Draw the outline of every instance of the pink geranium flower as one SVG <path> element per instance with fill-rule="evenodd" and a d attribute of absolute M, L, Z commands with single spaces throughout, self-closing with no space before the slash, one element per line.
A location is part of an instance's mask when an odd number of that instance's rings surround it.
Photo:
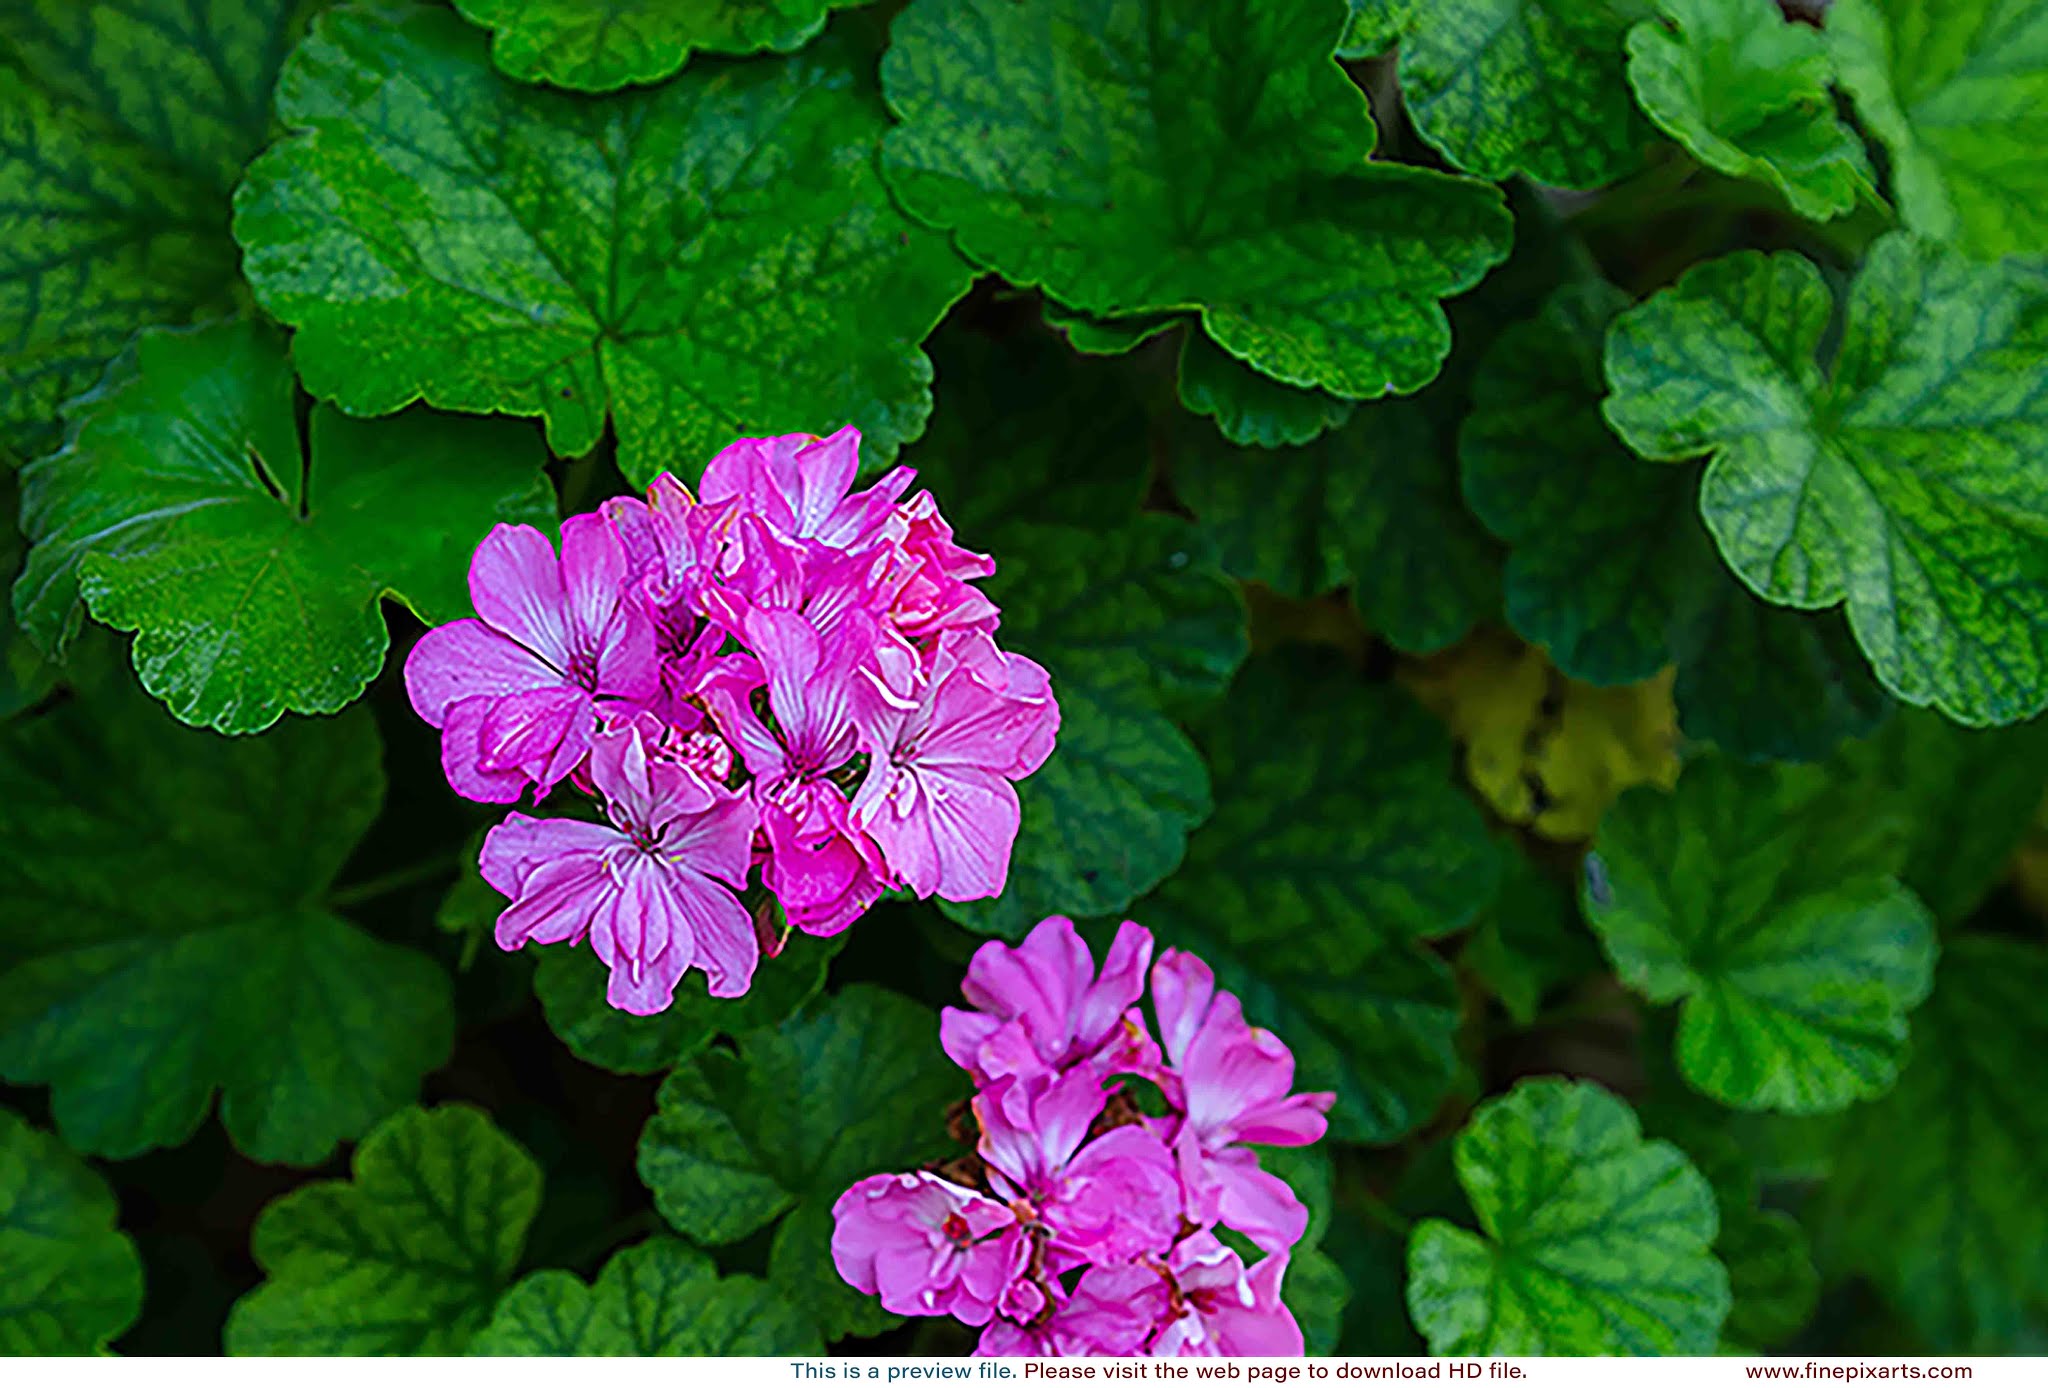
<path fill-rule="evenodd" d="M 683 974 L 694 965 L 705 973 L 712 997 L 735 997 L 747 992 L 759 955 L 752 920 L 732 891 L 745 883 L 756 812 L 749 801 L 705 780 L 681 760 L 651 759 L 639 728 L 630 725 L 597 734 L 591 754 L 590 778 L 603 800 L 610 824 L 513 815 L 487 835 L 480 865 L 485 879 L 513 901 L 497 920 L 496 941 L 508 951 L 528 943 L 573 943 L 586 937 L 611 971 L 607 997 L 612 1006 L 641 1016 L 666 1009 Z"/>
<path fill-rule="evenodd" d="M 1289 1258 L 1284 1252 L 1271 1253 L 1247 1272 L 1239 1256 L 1207 1232 L 1192 1235 L 1175 1246 L 1166 1263 L 1170 1280 L 1156 1294 L 1161 1327 L 1149 1350 L 1154 1357 L 1202 1357 L 1225 1356 L 1297 1357 L 1304 1353 L 1304 1339 L 1295 1318 L 1280 1297 Z"/>
<path fill-rule="evenodd" d="M 1247 1025 L 1236 996 L 1216 990 L 1213 972 L 1204 962 L 1179 950 L 1167 950 L 1152 970 L 1152 988 L 1170 1071 L 1165 1075 L 1168 1096 L 1185 1114 L 1175 1145 L 1193 1219 L 1204 1224 L 1219 1219 L 1266 1249 L 1282 1249 L 1302 1237 L 1307 1214 L 1285 1182 L 1261 1170 L 1254 1154 L 1239 1143 L 1298 1147 L 1322 1138 L 1333 1093 L 1290 1093 L 1295 1067 L 1290 1050 L 1270 1033 Z"/>
<path fill-rule="evenodd" d="M 1128 920 L 1119 929 L 1098 979 L 1092 954 L 1069 919 L 1051 916 L 1034 928 L 1019 947 L 990 940 L 975 952 L 961 989 L 975 1010 L 948 1007 L 942 1011 L 941 1036 L 946 1053 L 982 1086 L 1010 1075 L 1031 1075 L 1094 1062 L 1098 1074 L 1152 1072 L 1160 1057 L 1137 1007 L 1154 947 L 1151 932 Z"/>
<path fill-rule="evenodd" d="M 1022 657 L 1002 653 L 982 632 L 952 631 L 940 637 L 929 678 L 920 678 L 915 665 L 885 646 L 877 650 L 877 666 L 858 705 L 862 736 L 873 757 L 867 775 L 854 799 L 854 822 L 873 836 L 905 884 L 919 896 L 963 901 L 999 895 L 1006 883 L 1011 849 L 1019 827 L 1020 808 L 1011 780 L 1034 771 L 1049 751 L 1059 712 L 1051 699 L 1030 696 L 1043 672 Z"/>
<path fill-rule="evenodd" d="M 787 540 L 813 540 L 836 550 L 857 550 L 889 519 L 895 502 L 909 486 L 915 474 L 909 468 L 895 468 L 871 488 L 855 495 L 850 492 L 859 468 L 860 432 L 849 425 L 822 440 L 805 434 L 740 440 L 721 451 L 705 468 L 699 493 L 708 504 L 732 499 L 759 516 Z"/>
<path fill-rule="evenodd" d="M 879 1297 L 884 1309 L 903 1315 L 952 1315 L 970 1326 L 988 1323 L 1009 1286 L 1024 1272 L 1031 1249 L 1014 1213 L 1002 1204 L 930 1173 L 872 1176 L 849 1189 L 834 1203 L 835 1230 L 830 1245 L 835 1266 L 850 1286 Z"/>
<path fill-rule="evenodd" d="M 995 1193 L 1028 1211 L 1028 1219 L 1044 1228 L 1055 1260 L 1114 1263 L 1167 1247 L 1180 1225 L 1179 1193 L 1172 1155 L 1160 1138 L 1142 1124 L 1127 1124 L 1090 1138 L 1090 1127 L 1103 1112 L 1107 1095 L 1101 1080 L 1088 1070 L 1073 1070 L 1059 1077 L 1007 1078 L 983 1090 L 972 1103 L 981 1134 L 979 1149 Z"/>
<path fill-rule="evenodd" d="M 625 554 L 610 526 L 592 515 L 564 522 L 560 561 L 544 535 L 529 526 L 497 525 L 479 546 L 472 560 L 469 586 L 478 617 L 449 623 L 425 633 L 408 656 L 405 671 L 408 694 L 416 713 L 443 733 L 442 764 L 452 787 L 470 799 L 503 804 L 518 800 L 531 786 L 544 796 L 588 755 L 601 700 L 641 701 L 653 695 L 659 681 L 652 631 L 639 609 L 624 598 Z"/>

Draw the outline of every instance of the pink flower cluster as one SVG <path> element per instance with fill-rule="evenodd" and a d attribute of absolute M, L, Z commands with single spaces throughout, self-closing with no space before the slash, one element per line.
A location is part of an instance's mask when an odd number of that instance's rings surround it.
<path fill-rule="evenodd" d="M 979 1134 L 975 1153 L 938 1170 L 869 1177 L 836 1201 L 832 1254 L 842 1278 L 898 1315 L 951 1315 L 983 1330 L 978 1352 L 993 1355 L 1300 1355 L 1303 1336 L 1280 1294 L 1291 1248 L 1306 1231 L 1307 1213 L 1284 1181 L 1261 1170 L 1250 1144 L 1299 1146 L 1322 1137 L 1331 1093 L 1292 1094 L 1293 1058 L 1277 1038 L 1246 1023 L 1236 996 L 1216 989 L 1212 970 L 1192 955 L 1169 948 L 1154 965 L 1151 933 L 1131 921 L 1123 924 L 1098 977 L 1090 950 L 1067 919 L 1050 918 L 1015 949 L 992 941 L 974 955 L 962 991 L 975 1010 L 945 1009 L 941 1043 L 978 1086 L 970 1108 Z M 1165 1101 L 1165 1114 L 1145 1115 L 1117 1079 L 1123 1075 L 1152 1081 Z M 1220 1223 L 1249 1238 L 1265 1255 L 1251 1268 L 1214 1233 Z M 1139 1005 L 1149 967 L 1160 1039 L 1155 1041 Z"/>
<path fill-rule="evenodd" d="M 799 436 L 739 440 L 707 465 L 698 498 L 665 473 L 647 491 L 563 522 L 560 555 L 535 528 L 498 525 L 477 548 L 468 577 L 477 615 L 428 631 L 406 661 L 413 708 L 442 734 L 442 764 L 451 786 L 473 800 L 508 804 L 567 783 L 599 800 L 608 823 L 513 814 L 486 837 L 480 870 L 512 902 L 496 922 L 500 947 L 588 940 L 610 969 L 611 1005 L 642 1016 L 666 1009 L 687 969 L 702 969 L 713 997 L 744 995 L 763 949 L 781 945 L 741 900 L 755 881 L 778 900 L 790 925 L 817 936 L 842 931 L 889 889 L 967 900 L 1001 893 L 1021 812 L 1013 784 L 1050 755 L 1060 718 L 1044 669 L 995 645 L 998 610 L 973 584 L 993 571 L 991 559 L 959 547 L 928 491 L 903 500 L 915 473 L 900 467 L 856 493 L 859 435 L 850 426 L 825 440 Z"/>

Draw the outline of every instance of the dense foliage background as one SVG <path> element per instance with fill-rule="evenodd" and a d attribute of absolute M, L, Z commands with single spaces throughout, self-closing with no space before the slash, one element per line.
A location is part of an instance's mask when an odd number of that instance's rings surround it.
<path fill-rule="evenodd" d="M 962 1351 L 952 1323 L 902 1323 L 838 1282 L 825 1251 L 831 1200 L 855 1178 L 949 1155 L 946 1109 L 966 1091 L 935 1033 L 973 947 L 1061 912 L 1100 928 L 1127 915 L 1207 959 L 1336 1102 L 1330 1142 L 1273 1160 L 1315 1213 L 1286 1285 L 1313 1352 L 2043 1351 L 2048 1324 L 2047 834 L 2035 828 L 2048 768 L 2048 80 L 2048 0 L 1130 0 L 475 0 L 330 6 L 317 0 L 0 0 L 0 430 L 15 585 L 0 704 L 0 1349 L 19 1352 Z M 609 1012 L 587 950 L 497 952 L 487 937 L 500 900 L 470 868 L 486 813 L 453 798 L 387 655 L 464 610 L 468 551 L 501 518 L 550 523 L 749 435 L 853 422 L 870 468 L 913 462 L 970 544 L 996 554 L 1004 641 L 1050 668 L 1065 716 L 1059 751 L 1031 781 L 1008 891 L 968 905 L 888 901 L 839 940 L 797 937 L 738 1004 L 693 995 L 649 1021 Z"/>

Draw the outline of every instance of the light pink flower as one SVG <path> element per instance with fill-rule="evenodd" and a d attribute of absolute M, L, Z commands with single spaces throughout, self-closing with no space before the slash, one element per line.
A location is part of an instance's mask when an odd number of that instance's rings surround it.
<path fill-rule="evenodd" d="M 1186 1115 L 1175 1143 L 1192 1220 L 1204 1225 L 1219 1219 L 1267 1250 L 1283 1249 L 1302 1237 L 1307 1214 L 1286 1183 L 1260 1169 L 1254 1154 L 1237 1143 L 1298 1147 L 1322 1138 L 1333 1093 L 1290 1093 L 1295 1068 L 1290 1050 L 1269 1032 L 1247 1025 L 1236 996 L 1216 990 L 1213 970 L 1192 955 L 1169 948 L 1152 969 L 1153 997 L 1169 1067 L 1164 1083 L 1168 1098 Z"/>
<path fill-rule="evenodd" d="M 832 1259 L 842 1278 L 861 1292 L 878 1295 L 885 1310 L 904 1315 L 952 1315 L 970 1326 L 988 1323 L 1008 1287 L 1023 1273 L 1030 1253 L 1029 1242 L 1011 1210 L 996 1201 L 928 1173 L 872 1176 L 849 1189 L 833 1205 Z"/>
<path fill-rule="evenodd" d="M 1181 1201 L 1172 1155 L 1160 1138 L 1141 1124 L 1125 1124 L 1090 1139 L 1089 1129 L 1106 1104 L 1102 1081 L 1089 1070 L 1072 1070 L 1063 1075 L 1003 1079 L 977 1094 L 972 1107 L 981 1132 L 979 1149 L 996 1195 L 1014 1203 L 1021 1200 L 1049 1236 L 1048 1250 L 1060 1268 L 1075 1262 L 1113 1263 L 1164 1250 L 1179 1230 Z"/>
<path fill-rule="evenodd" d="M 904 532 L 898 546 L 906 568 L 894 585 L 888 612 L 897 629 L 917 641 L 954 629 L 970 629 L 993 633 L 1000 621 L 997 606 L 972 584 L 994 573 L 995 563 L 989 556 L 965 549 L 954 541 L 954 533 L 929 492 L 920 492 L 897 508 Z"/>
<path fill-rule="evenodd" d="M 928 679 L 886 645 L 877 650 L 877 669 L 858 703 L 862 740 L 872 758 L 867 777 L 854 798 L 854 822 L 875 838 L 893 869 L 916 895 L 962 901 L 999 895 L 1006 883 L 1011 850 L 1020 824 L 1020 808 L 1011 780 L 1033 771 L 1049 751 L 1059 717 L 1056 704 L 1012 691 L 1037 687 L 1031 663 L 999 651 L 984 633 L 953 630 L 941 637 Z"/>
<path fill-rule="evenodd" d="M 831 785 L 809 781 L 786 788 L 780 799 L 764 795 L 759 801 L 764 832 L 770 848 L 764 875 L 767 885 L 781 903 L 790 926 L 814 936 L 829 936 L 844 930 L 869 909 L 889 887 L 888 869 L 876 844 L 851 824 L 846 799 Z"/>
<path fill-rule="evenodd" d="M 597 516 L 580 516 L 563 523 L 560 560 L 544 535 L 529 526 L 497 525 L 479 546 L 472 560 L 469 587 L 478 616 L 434 628 L 417 641 L 406 662 L 406 684 L 413 707 L 426 722 L 442 731 L 443 770 L 457 792 L 476 801 L 515 802 L 532 786 L 543 796 L 588 755 L 600 700 L 644 701 L 657 689 L 658 671 L 651 628 L 637 605 L 625 599 L 626 556 L 610 526 Z"/>
<path fill-rule="evenodd" d="M 941 1036 L 946 1053 L 982 1086 L 1009 1075 L 1031 1075 L 1090 1063 L 1101 1077 L 1120 1072 L 1150 1074 L 1158 1068 L 1159 1053 L 1137 1008 L 1154 948 L 1151 933 L 1132 921 L 1121 924 L 1098 979 L 1092 954 L 1069 919 L 1053 916 L 1039 923 L 1018 947 L 991 940 L 981 946 L 971 960 L 961 991 L 976 1011 L 949 1007 L 942 1011 Z"/>
<path fill-rule="evenodd" d="M 745 884 L 756 811 L 750 802 L 708 782 L 677 760 L 650 759 L 640 729 L 630 725 L 597 734 L 591 754 L 590 778 L 604 801 L 610 825 L 513 815 L 487 835 L 480 864 L 485 879 L 513 901 L 498 917 L 495 939 L 505 949 L 588 939 L 611 973 L 606 999 L 615 1007 L 642 1016 L 666 1009 L 683 974 L 692 966 L 704 970 L 712 997 L 734 997 L 746 993 L 759 955 L 752 920 L 732 892 Z"/>

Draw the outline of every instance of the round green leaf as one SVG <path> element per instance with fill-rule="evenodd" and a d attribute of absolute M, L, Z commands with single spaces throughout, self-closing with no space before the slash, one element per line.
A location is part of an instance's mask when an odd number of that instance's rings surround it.
<path fill-rule="evenodd" d="M 118 1230 L 116 1201 L 103 1180 L 52 1136 L 38 1131 L 12 1112 L 0 1108 L 0 1266 L 6 1269 L 5 1285 L 0 1290 L 0 1356 L 96 1355 L 133 1323 L 142 1306 L 143 1269 L 132 1242 Z"/>
<path fill-rule="evenodd" d="M 474 547 L 499 520 L 552 525 L 555 509 L 537 438 L 517 424 L 450 420 L 418 411 L 386 424 L 367 424 L 318 407 L 304 442 L 295 423 L 292 376 L 279 333 L 243 320 L 198 330 L 146 332 L 101 388 L 74 404 L 75 431 L 64 451 L 35 461 L 23 472 L 24 528 L 34 547 L 14 595 L 23 624 L 47 646 L 60 647 L 77 625 L 79 599 L 109 626 L 138 633 L 132 659 L 145 686 L 186 722 L 230 732 L 261 731 L 287 712 L 334 712 L 361 694 L 382 667 L 388 638 L 378 599 L 397 595 L 430 623 L 468 614 L 465 577 Z"/>
<path fill-rule="evenodd" d="M 700 1243 L 723 1244 L 744 1238 L 788 1213 L 770 1248 L 769 1281 L 814 1317 L 828 1340 L 847 1333 L 876 1333 L 897 1320 L 842 1284 L 830 1268 L 831 1205 L 846 1188 L 869 1175 L 910 1168 L 944 1150 L 947 1107 L 964 1093 L 965 1080 L 939 1047 L 936 1017 L 930 1010 L 880 989 L 854 985 L 780 1026 L 744 1034 L 733 1052 L 711 1051 L 675 1071 L 664 1084 L 639 1147 L 639 1169 L 665 1219 Z"/>
<path fill-rule="evenodd" d="M 579 1059 L 618 1073 L 648 1074 L 666 1070 L 705 1049 L 719 1034 L 729 1035 L 777 1025 L 808 1002 L 823 987 L 827 966 L 845 942 L 845 935 L 822 939 L 793 933 L 780 956 L 762 959 L 749 992 L 739 999 L 712 999 L 695 972 L 680 985 L 673 1005 L 647 1018 L 619 1011 L 605 1000 L 609 970 L 591 949 L 562 946 L 540 950 L 533 986 L 550 1027 Z M 506 901 L 493 893 L 500 907 Z"/>
<path fill-rule="evenodd" d="M 1577 188 L 1601 187 L 1638 165 L 1646 134 L 1622 71 L 1624 34 L 1634 14 L 1623 0 L 1436 0 L 1414 7 L 1411 31 L 1402 39 L 1398 69 L 1407 109 L 1422 136 L 1459 168 L 1488 179 L 1505 179 L 1519 172 L 1540 183 Z"/>
<path fill-rule="evenodd" d="M 1333 0 L 1042 0 L 916 0 L 896 21 L 882 76 L 889 104 L 902 122 L 885 139 L 884 164 L 891 186 L 912 214 L 952 231 L 965 254 L 1016 284 L 1039 286 L 1067 307 L 1106 319 L 1192 309 L 1217 345 L 1277 381 L 1359 399 L 1418 389 L 1437 373 L 1450 344 L 1440 299 L 1471 286 L 1507 253 L 1510 225 L 1499 193 L 1481 184 L 1369 159 L 1376 136 L 1365 97 L 1330 59 L 1343 14 Z"/>
<path fill-rule="evenodd" d="M 1131 913 L 1166 939 L 1201 956 L 1242 999 L 1248 1017 L 1281 1037 L 1295 1053 L 1300 1088 L 1335 1090 L 1331 1132 L 1350 1141 L 1391 1142 L 1423 1123 L 1450 1088 L 1459 1011 L 1456 990 L 1442 961 L 1413 942 L 1465 926 L 1493 894 L 1500 861 L 1477 810 L 1453 785 L 1451 746 L 1437 724 L 1391 687 L 1371 686 L 1305 656 L 1264 658 L 1245 668 L 1226 703 L 1204 724 L 1203 743 L 1217 782 L 1216 815 L 1190 840 L 1186 864 Z"/>
<path fill-rule="evenodd" d="M 1600 417 L 1601 355 L 1607 324 L 1629 301 L 1619 290 L 1598 281 L 1561 289 L 1539 316 L 1504 331 L 1481 363 L 1459 441 L 1464 493 L 1476 516 L 1511 547 L 1504 578 L 1506 616 L 1516 632 L 1544 648 L 1564 674 L 1594 684 L 1628 684 L 1648 679 L 1670 662 L 1674 632 L 1719 573 L 1694 509 L 1694 478 L 1685 470 L 1648 465 L 1621 446 Z"/>
<path fill-rule="evenodd" d="M 1827 370 L 1817 360 L 1834 309 L 1817 267 L 1797 255 L 1741 253 L 1693 269 L 1671 288 L 1616 320 L 1607 345 L 1608 420 L 1638 454 L 1665 461 L 1710 454 L 1700 505 L 1723 556 L 1750 587 L 1772 602 L 1805 609 L 1847 604 L 1848 621 L 1882 683 L 1898 697 L 1974 725 L 2014 722 L 2048 707 L 2048 476 L 2030 462 L 2048 447 L 2048 288 L 2021 268 L 1980 268 L 1902 234 L 1877 243 L 1848 296 L 1842 341 Z"/>
<path fill-rule="evenodd" d="M 268 1279 L 236 1303 L 228 1321 L 225 1346 L 236 1355 L 445 1355 L 459 1353 L 490 1319 L 501 1292 L 509 1283 L 541 1196 L 542 1173 L 530 1155 L 479 1111 L 460 1104 L 397 1113 L 363 1141 L 352 1162 L 350 1179 L 315 1183 L 293 1191 L 264 1209 L 253 1232 L 253 1254 Z"/>
<path fill-rule="evenodd" d="M 1147 514 L 1111 532 L 1030 523 L 1004 527 L 990 541 L 1000 567 L 985 587 L 1003 609 L 1002 642 L 1048 668 L 1062 712 L 1058 743 L 1047 765 L 1017 786 L 1023 813 L 1006 890 L 994 900 L 941 905 L 948 915 L 978 932 L 1018 939 L 1046 915 L 1102 916 L 1122 909 L 1179 865 L 1189 830 L 1210 813 L 1208 776 L 1196 751 L 1172 719 L 1213 701 L 1246 653 L 1243 598 L 1215 566 L 1202 537 L 1183 520 Z"/>
<path fill-rule="evenodd" d="M 498 69 L 518 79 L 604 93 L 630 84 L 658 82 L 680 70 L 693 52 L 737 54 L 798 49 L 818 35 L 830 10 L 860 4 L 865 0 L 456 0 L 456 7 L 469 21 L 495 30 L 491 54 Z"/>
<path fill-rule="evenodd" d="M 1935 958 L 1933 921 L 1926 907 L 1895 879 L 1904 851 L 1903 827 L 1838 768 L 1751 767 L 1708 757 L 1687 766 L 1673 795 L 1645 787 L 1625 793 L 1602 821 L 1588 865 L 1585 909 L 1624 982 L 1656 1003 L 1683 1000 L 1677 1044 L 1679 1069 L 1694 1087 L 1730 1106 L 1798 1113 L 1828 1112 L 1883 1092 L 1895 1080 L 1907 1040 L 1906 1014 L 1926 996 Z"/>
<path fill-rule="evenodd" d="M 1194 414 L 1213 417 L 1224 437 L 1235 444 L 1265 448 L 1305 444 L 1326 431 L 1343 426 L 1352 416 L 1355 404 L 1320 390 L 1298 388 L 1273 380 L 1218 347 L 1204 333 L 1192 327 L 1184 334 L 1179 362 L 1179 391 L 1182 404 Z"/>
<path fill-rule="evenodd" d="M 1674 640 L 1679 666 L 1672 691 L 1682 729 L 1690 740 L 1713 745 L 1732 758 L 1749 761 L 1819 761 L 1831 756 L 1845 740 L 1866 735 L 1883 722 L 1895 705 L 1878 685 L 1839 612 L 1808 613 L 1766 605 L 1724 570 L 1709 584 L 1707 601 Z"/>
<path fill-rule="evenodd" d="M 593 1286 L 562 1270 L 541 1271 L 525 1278 L 503 1296 L 490 1323 L 468 1345 L 471 1356 L 617 1357 L 818 1355 L 825 1350 L 810 1319 L 768 1285 L 748 1276 L 720 1277 L 709 1256 L 675 1239 L 657 1238 L 619 1252 L 609 1260 Z"/>
<path fill-rule="evenodd" d="M 1875 737 L 1846 754 L 1860 772 L 1874 782 L 1890 808 L 1908 823 L 1908 845 L 1900 877 L 1945 925 L 1959 924 L 1975 910 L 2005 875 L 2048 790 L 2048 718 L 1995 731 L 1963 729 L 1929 712 L 1909 711 L 1894 719 Z"/>
<path fill-rule="evenodd" d="M 1910 229 L 1982 258 L 2048 251 L 2048 164 L 2038 153 L 2048 141 L 2048 7 L 2030 0 L 1836 0 L 1828 14 L 1827 31 L 1840 81 L 1854 97 L 1859 114 L 1892 156 L 1892 183 L 1903 220 Z"/>
<path fill-rule="evenodd" d="M 178 5 L 82 3 L 77 0 L 13 0 L 0 9 L 0 462 L 41 454 L 60 443 L 59 403 L 91 385 L 136 329 L 153 324 L 178 324 L 234 309 L 243 297 L 235 247 L 225 231 L 229 201 L 244 164 L 269 138 L 272 89 L 281 63 L 321 0 L 183 0 Z"/>
<path fill-rule="evenodd" d="M 1432 1217 L 1416 1226 L 1410 1242 L 1407 1302 L 1433 1353 L 1444 1355 L 1708 1354 L 1731 1307 L 1728 1274 L 1708 1249 L 1718 1230 L 1714 1194 L 1701 1174 L 1669 1142 L 1644 1140 L 1628 1105 L 1590 1083 L 1547 1079 L 1522 1082 L 1507 1096 L 1482 1104 L 1454 1143 L 1457 1171 L 1483 1234 Z"/>
<path fill-rule="evenodd" d="M 309 390 L 355 414 L 388 413 L 418 398 L 451 409 L 544 416 L 554 452 L 578 456 L 597 444 L 608 416 L 618 437 L 620 470 L 637 485 L 666 468 L 688 478 L 733 437 L 860 427 L 870 462 L 887 461 L 925 422 L 931 368 L 917 345 L 971 280 L 944 238 L 910 223 L 891 205 L 874 166 L 884 119 L 868 54 L 850 33 L 833 34 L 788 60 L 693 70 L 662 86 L 598 100 L 516 85 L 489 68 L 483 35 L 447 11 L 415 6 L 330 13 L 295 53 L 279 85 L 279 115 L 296 132 L 257 160 L 236 197 L 235 230 L 258 301 L 297 331 L 292 353 Z M 446 225 L 458 215 L 460 235 L 420 235 L 421 224 Z"/>
<path fill-rule="evenodd" d="M 1828 1261 L 1867 1273 L 1936 1353 L 1995 1353 L 2018 1348 L 2023 1328 L 2048 1292 L 2048 1207 L 2037 1196 L 2048 1184 L 2048 1111 L 2039 1096 L 2040 1058 L 2048 1052 L 2048 952 L 2032 943 L 1965 935 L 1947 948 L 1934 995 L 1915 1019 L 1915 1052 L 1893 1091 L 1880 1102 L 1851 1111 L 1839 1138 L 1831 1180 L 1820 1188 L 1813 1220 Z"/>
<path fill-rule="evenodd" d="M 420 1077 L 447 1057 L 454 1033 L 448 976 L 428 958 L 373 938 L 320 905 L 337 869 L 376 814 L 383 792 L 379 744 L 371 717 L 359 709 L 332 721 L 289 723 L 260 738 L 232 740 L 180 727 L 123 679 L 0 732 L 0 897 L 9 903 L 0 935 L 0 1072 L 13 1083 L 49 1085 L 57 1128 L 79 1150 L 121 1158 L 190 1138 L 219 1092 L 222 1122 L 238 1149 L 260 1161 L 314 1164 L 417 1094 Z"/>
<path fill-rule="evenodd" d="M 1788 21 L 1775 0 L 1655 0 L 1661 18 L 1641 21 L 1628 33 L 1629 80 L 1649 117 L 1707 166 L 1733 177 L 1762 181 L 1776 188 L 1799 215 L 1822 221 L 1845 214 L 1872 193 L 1870 167 L 1859 137 L 1836 117 L 1830 85 L 1833 67 L 1820 31 Z"/>
<path fill-rule="evenodd" d="M 1088 355 L 1121 355 L 1184 322 L 1181 314 L 1163 313 L 1123 318 L 1100 318 L 1045 297 L 1042 302 L 1042 314 L 1047 325 L 1062 333 L 1075 351 Z"/>
<path fill-rule="evenodd" d="M 1448 438 L 1423 403 L 1402 401 L 1364 407 L 1347 426 L 1299 449 L 1236 449 L 1210 439 L 1195 440 L 1175 460 L 1174 486 L 1218 547 L 1228 572 L 1297 597 L 1314 596 L 1349 581 L 1354 603 L 1368 626 L 1403 651 L 1430 652 L 1452 645 L 1498 605 L 1497 549 L 1460 502 Z"/>

